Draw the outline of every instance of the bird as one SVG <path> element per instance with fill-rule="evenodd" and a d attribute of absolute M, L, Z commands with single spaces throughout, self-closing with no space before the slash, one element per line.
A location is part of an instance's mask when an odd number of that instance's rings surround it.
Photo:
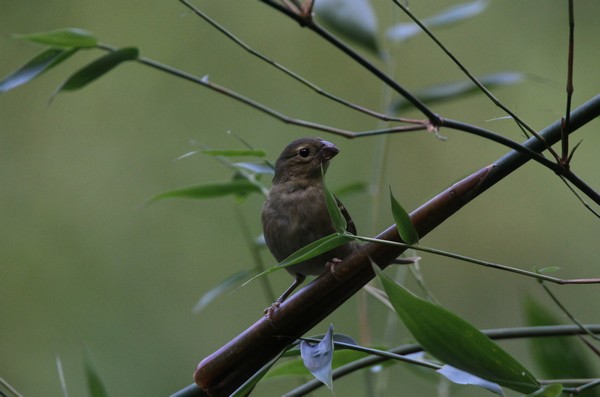
<path fill-rule="evenodd" d="M 319 239 L 336 232 L 335 228 L 326 204 L 323 176 L 333 158 L 339 153 L 339 149 L 332 143 L 317 137 L 306 137 L 295 140 L 286 146 L 276 161 L 272 187 L 264 203 L 261 216 L 264 237 L 267 247 L 279 263 L 298 250 Z M 350 241 L 327 252 L 285 268 L 295 279 L 291 286 L 264 312 L 269 316 L 305 279 L 309 275 L 319 275 L 329 268 L 333 271 L 332 265 L 348 256 L 359 247 L 354 240 Z M 346 230 L 356 236 L 356 227 L 348 212 L 336 197 L 337 205 L 346 221 Z"/>

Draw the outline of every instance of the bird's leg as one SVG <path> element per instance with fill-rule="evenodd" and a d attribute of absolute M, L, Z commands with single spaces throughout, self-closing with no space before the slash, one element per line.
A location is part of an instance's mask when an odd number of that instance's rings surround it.
<path fill-rule="evenodd" d="M 331 260 L 327 262 L 326 267 L 326 268 L 333 276 L 336 280 L 340 280 L 335 271 L 335 267 L 338 263 L 342 262 L 342 260 L 338 258 L 332 258 Z"/>
<path fill-rule="evenodd" d="M 270 318 L 272 313 L 279 307 L 281 303 L 283 303 L 296 288 L 303 283 L 306 277 L 304 274 L 296 273 L 294 282 L 290 285 L 278 299 L 270 306 L 266 308 L 264 312 L 267 318 Z"/>

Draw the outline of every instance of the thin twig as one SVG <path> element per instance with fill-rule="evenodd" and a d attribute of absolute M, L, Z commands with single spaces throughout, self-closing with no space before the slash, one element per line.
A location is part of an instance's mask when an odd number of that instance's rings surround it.
<path fill-rule="evenodd" d="M 333 101 L 348 107 L 352 109 L 384 121 L 392 121 L 423 125 L 427 124 L 428 121 L 390 116 L 386 114 L 377 112 L 345 100 L 326 91 L 315 84 L 279 63 L 254 49 L 206 14 L 204 12 L 193 5 L 187 0 L 178 0 L 183 4 L 200 17 L 224 35 L 233 42 L 252 55 L 258 58 L 264 62 L 274 67 L 317 93 Z"/>
<path fill-rule="evenodd" d="M 497 340 L 551 336 L 567 336 L 578 335 L 583 332 L 579 327 L 572 325 L 554 326 L 522 327 L 500 329 L 482 330 L 482 332 L 492 339 Z M 378 356 L 369 356 L 345 365 L 334 370 L 332 376 L 334 380 L 362 369 L 385 362 L 388 359 Z M 317 380 L 312 380 L 291 391 L 286 394 L 287 397 L 296 397 L 303 396 L 323 386 L 323 384 Z M 389 350 L 391 353 L 403 355 L 413 354 L 424 350 L 417 344 L 408 344 L 399 346 Z M 585 325 L 590 329 L 595 333 L 600 333 L 600 325 Z M 586 388 L 596 385 L 600 380 L 589 380 L 591 385 L 585 384 Z"/>
<path fill-rule="evenodd" d="M 569 146 L 569 142 L 568 138 L 570 129 L 570 115 L 571 111 L 572 95 L 574 91 L 573 80 L 574 48 L 574 28 L 575 24 L 574 19 L 574 7 L 573 0 L 569 0 L 568 4 L 569 26 L 569 38 L 568 59 L 567 78 L 566 91 L 567 95 L 566 106 L 566 111 L 563 126 L 563 135 L 561 140 L 562 154 L 561 160 L 562 160 L 564 166 L 568 167 L 570 159 Z"/>
<path fill-rule="evenodd" d="M 314 19 L 309 16 L 306 17 L 291 11 L 274 0 L 259 0 L 263 3 L 285 14 L 295 20 L 303 26 L 308 28 L 320 36 L 352 59 L 403 97 L 428 118 L 431 123 L 435 126 L 439 125 L 440 119 L 431 109 L 397 82 L 373 64 L 335 36 L 318 24 Z"/>
<path fill-rule="evenodd" d="M 395 246 L 405 248 L 410 248 L 414 250 L 451 258 L 478 265 L 514 273 L 541 280 L 561 285 L 580 284 L 600 284 L 600 278 L 590 278 L 564 279 L 508 266 L 492 262 L 477 259 L 470 257 L 419 245 L 411 245 L 394 241 L 384 240 L 362 236 L 356 236 L 348 234 L 358 240 Z"/>
<path fill-rule="evenodd" d="M 549 288 L 549 287 L 542 282 L 540 283 L 546 292 L 552 300 L 567 317 L 575 324 L 580 327 L 580 329 L 595 340 L 600 341 L 600 337 L 596 336 L 592 332 L 585 328 L 585 326 L 574 317 L 570 312 L 560 301 L 555 295 Z"/>
<path fill-rule="evenodd" d="M 400 0 L 392 0 L 395 4 L 405 12 L 408 17 L 412 19 L 414 23 L 418 25 L 438 46 L 461 70 L 493 103 L 504 111 L 514 119 L 517 123 L 543 142 L 545 142 L 544 138 L 540 135 L 522 119 L 504 105 L 473 75 L 470 72 L 458 59 L 451 51 L 447 49 L 439 39 L 413 14 L 406 5 L 402 4 Z M 555 158 L 558 162 L 559 157 L 550 146 L 551 145 L 546 144 L 546 148 Z"/>

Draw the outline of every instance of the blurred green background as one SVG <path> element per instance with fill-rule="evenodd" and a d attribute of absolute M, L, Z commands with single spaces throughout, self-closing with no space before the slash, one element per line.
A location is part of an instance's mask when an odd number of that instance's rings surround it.
<path fill-rule="evenodd" d="M 226 97 L 137 64 L 126 64 L 81 91 L 60 95 L 49 105 L 50 93 L 71 73 L 101 53 L 92 50 L 71 59 L 30 84 L 0 96 L 0 335 L 0 376 L 26 396 L 62 396 L 55 361 L 60 356 L 71 396 L 86 395 L 82 355 L 88 350 L 111 396 L 165 396 L 189 384 L 197 363 L 258 319 L 267 303 L 257 282 L 219 299 L 198 315 L 191 310 L 202 294 L 234 272 L 253 266 L 229 198 L 208 201 L 174 200 L 145 205 L 153 195 L 179 187 L 230 178 L 230 172 L 213 159 L 199 155 L 175 161 L 177 157 L 206 145 L 215 148 L 242 147 L 233 134 L 266 151 L 272 160 L 289 141 L 304 135 L 320 135 L 336 143 L 342 150 L 327 174 L 331 188 L 371 180 L 381 138 L 346 139 L 283 124 Z M 157 2 L 127 1 L 49 0 L 42 2 L 16 2 L 1 0 L 0 75 L 5 76 L 39 51 L 39 47 L 11 38 L 11 34 L 80 26 L 114 46 L 136 45 L 145 56 L 222 84 L 287 114 L 358 131 L 382 127 L 378 122 L 331 104 L 241 51 L 174 0 Z M 548 170 L 531 163 L 485 194 L 424 239 L 422 244 L 523 268 L 561 266 L 560 277 L 597 277 L 598 222 Z M 438 36 L 475 75 L 504 71 L 522 71 L 535 77 L 521 84 L 497 89 L 493 93 L 535 128 L 542 128 L 564 114 L 567 43 L 567 2 L 493 2 L 485 13 L 461 25 L 437 31 Z M 259 2 L 198 2 L 199 6 L 253 46 L 335 94 L 378 110 L 389 96 L 380 83 L 314 35 Z M 391 186 L 404 207 L 411 210 L 458 179 L 500 157 L 507 149 L 464 133 L 444 130 L 445 143 L 424 132 L 392 136 L 387 140 L 382 187 Z M 422 271 L 432 293 L 445 306 L 482 328 L 523 326 L 522 301 L 529 293 L 551 305 L 535 281 L 438 257 L 423 256 Z M 407 20 L 390 2 L 376 2 L 383 45 L 391 58 L 386 65 L 364 52 L 410 89 L 464 78 L 457 68 L 423 35 L 396 47 L 384 41 L 383 32 L 392 22 Z M 575 106 L 599 93 L 598 0 L 576 1 Z M 516 140 L 522 140 L 512 121 L 485 121 L 505 115 L 480 95 L 433 107 L 442 116 L 482 125 Z M 372 234 L 391 223 L 387 200 L 363 193 L 344 199 L 362 233 Z M 575 134 L 573 141 L 584 140 L 573 161 L 573 170 L 591 185 L 600 188 L 598 168 L 599 124 L 596 120 Z M 598 322 L 597 286 L 552 288 L 582 322 Z M 435 395 L 435 386 L 401 366 L 391 367 L 388 394 Z M 361 338 L 356 321 L 357 303 L 354 298 L 313 331 L 321 334 L 332 321 L 337 331 Z M 254 234 L 259 235 L 262 198 L 252 197 L 240 207 Z M 382 343 L 387 312 L 373 301 L 370 311 L 373 343 Z M 426 17 L 456 2 L 410 2 L 417 16 Z M 360 375 L 336 382 L 337 395 L 356 395 L 364 378 Z M 264 384 L 257 395 L 277 395 L 289 388 L 289 381 Z M 504 344 L 509 351 L 529 364 L 523 342 Z M 271 278 L 276 291 L 283 291 L 290 279 L 282 271 Z M 393 340 L 398 344 L 410 337 L 400 326 Z M 478 395 L 482 392 L 465 388 L 460 395 Z M 402 115 L 420 117 L 413 110 Z"/>

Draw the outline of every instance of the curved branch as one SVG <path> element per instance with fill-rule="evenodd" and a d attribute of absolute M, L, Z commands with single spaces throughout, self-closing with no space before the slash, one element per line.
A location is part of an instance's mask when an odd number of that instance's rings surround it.
<path fill-rule="evenodd" d="M 371 265 L 372 261 L 384 268 L 403 252 L 402 248 L 374 243 L 367 243 L 336 266 L 336 275 L 326 272 L 283 303 L 270 319 L 263 317 L 223 347 L 204 359 L 198 366 L 195 376 L 196 383 L 211 396 L 229 395 L 289 344 L 309 330 L 342 304 L 374 277 Z M 438 195 L 411 213 L 411 221 L 422 238 L 467 204 L 531 159 L 529 156 L 513 150 L 494 163 L 475 172 Z M 600 94 L 572 113 L 572 131 L 600 116 Z M 541 134 L 548 143 L 552 144 L 560 141 L 561 125 L 560 121 L 544 129 Z M 376 237 L 380 239 L 401 242 L 396 226 L 392 225 Z M 533 136 L 524 145 L 533 150 L 542 151 L 546 146 Z"/>

